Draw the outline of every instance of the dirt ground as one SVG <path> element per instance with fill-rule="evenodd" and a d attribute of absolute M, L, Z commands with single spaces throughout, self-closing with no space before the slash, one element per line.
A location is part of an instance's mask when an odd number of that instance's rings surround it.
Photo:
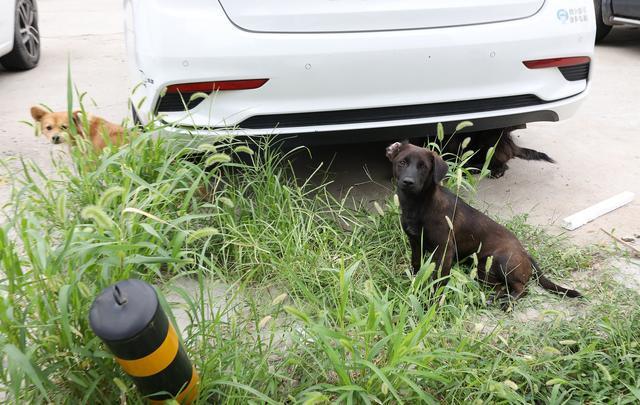
<path fill-rule="evenodd" d="M 516 132 L 517 140 L 521 145 L 544 151 L 558 161 L 556 165 L 538 162 L 513 161 L 507 174 L 502 179 L 482 181 L 478 197 L 479 205 L 492 213 L 507 216 L 528 212 L 532 223 L 548 226 L 553 232 L 560 232 L 559 222 L 562 218 L 602 200 L 626 190 L 635 192 L 637 197 L 634 202 L 569 234 L 579 244 L 608 241 L 608 237 L 599 228 L 614 229 L 617 235 L 627 237 L 639 236 L 635 246 L 640 246 L 640 104 L 636 93 L 640 85 L 640 29 L 618 28 L 596 50 L 592 92 L 575 118 L 558 123 L 531 124 L 528 129 Z M 117 122 L 127 115 L 128 82 L 124 44 L 121 2 L 110 0 L 93 0 L 87 3 L 76 0 L 39 0 L 43 52 L 40 65 L 32 71 L 15 73 L 0 70 L 0 158 L 23 156 L 35 160 L 45 167 L 50 167 L 51 152 L 65 147 L 49 145 L 44 139 L 35 137 L 32 128 L 19 121 L 30 120 L 28 109 L 32 104 L 43 103 L 54 109 L 65 109 L 67 62 L 71 64 L 74 83 L 95 102 L 94 113 Z M 361 144 L 311 149 L 316 160 L 333 160 L 334 188 L 344 190 L 354 185 L 357 194 L 374 201 L 388 195 L 390 189 L 388 164 L 381 144 Z M 7 173 L 0 173 L 0 201 L 5 201 L 8 194 Z"/>

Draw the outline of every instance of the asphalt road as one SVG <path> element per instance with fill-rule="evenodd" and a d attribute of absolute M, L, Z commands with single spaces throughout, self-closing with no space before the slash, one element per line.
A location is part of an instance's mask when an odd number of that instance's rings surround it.
<path fill-rule="evenodd" d="M 558 161 L 556 165 L 515 160 L 510 163 L 511 168 L 502 179 L 486 180 L 481 183 L 476 206 L 503 217 L 527 212 L 532 223 L 544 225 L 554 232 L 560 232 L 559 221 L 566 216 L 625 190 L 633 191 L 638 196 L 634 202 L 569 234 L 577 243 L 588 243 L 608 240 L 599 228 L 614 229 L 619 236 L 632 236 L 640 233 L 640 102 L 637 97 L 640 86 L 640 29 L 618 28 L 596 50 L 592 92 L 575 118 L 561 122 L 531 124 L 528 129 L 515 132 L 518 144 L 546 152 Z M 67 62 L 71 64 L 73 80 L 80 90 L 85 91 L 94 103 L 93 112 L 117 123 L 127 115 L 128 81 L 124 46 L 121 2 L 112 0 L 38 0 L 43 50 L 40 66 L 30 72 L 11 73 L 0 70 L 0 158 L 22 156 L 33 159 L 45 167 L 50 167 L 51 151 L 64 151 L 64 146 L 54 146 L 35 136 L 32 129 L 19 121 L 30 120 L 29 109 L 32 104 L 43 103 L 57 110 L 65 109 Z M 310 167 L 320 161 L 331 162 L 332 188 L 337 191 L 345 191 L 352 187 L 355 194 L 371 201 L 384 199 L 390 192 L 389 165 L 384 157 L 384 144 L 358 144 L 312 148 L 314 161 L 298 162 L 299 167 Z M 7 198 L 7 173 L 0 173 L 0 202 Z"/>

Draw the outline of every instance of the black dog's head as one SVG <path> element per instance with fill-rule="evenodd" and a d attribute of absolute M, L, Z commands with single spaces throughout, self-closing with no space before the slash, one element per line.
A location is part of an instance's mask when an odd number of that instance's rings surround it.
<path fill-rule="evenodd" d="M 393 174 L 398 184 L 398 188 L 404 192 L 412 194 L 417 194 L 438 184 L 443 180 L 447 173 L 448 167 L 445 161 L 435 153 L 427 149 L 423 148 L 404 142 L 397 142 L 387 147 L 386 151 L 386 155 L 393 165 Z"/>

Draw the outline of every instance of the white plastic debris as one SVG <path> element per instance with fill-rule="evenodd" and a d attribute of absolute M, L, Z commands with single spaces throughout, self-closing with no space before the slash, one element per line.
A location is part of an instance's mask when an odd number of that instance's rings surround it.
<path fill-rule="evenodd" d="M 633 192 L 626 191 L 576 213 L 563 219 L 563 227 L 568 230 L 572 231 L 605 214 L 623 206 L 631 202 L 635 196 Z"/>

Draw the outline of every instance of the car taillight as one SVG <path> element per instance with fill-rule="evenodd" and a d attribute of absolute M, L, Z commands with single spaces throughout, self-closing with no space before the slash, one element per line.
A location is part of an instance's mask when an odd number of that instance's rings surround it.
<path fill-rule="evenodd" d="M 264 85 L 269 79 L 247 79 L 243 80 L 237 80 L 219 81 L 203 82 L 176 84 L 167 86 L 166 92 L 167 94 L 176 93 L 187 93 L 220 91 L 256 89 Z"/>
<path fill-rule="evenodd" d="M 536 69 L 556 67 L 557 68 L 580 65 L 586 64 L 590 62 L 590 57 L 583 56 L 581 57 L 573 57 L 555 58 L 536 60 L 525 61 L 523 62 L 526 67 L 530 69 Z"/>

